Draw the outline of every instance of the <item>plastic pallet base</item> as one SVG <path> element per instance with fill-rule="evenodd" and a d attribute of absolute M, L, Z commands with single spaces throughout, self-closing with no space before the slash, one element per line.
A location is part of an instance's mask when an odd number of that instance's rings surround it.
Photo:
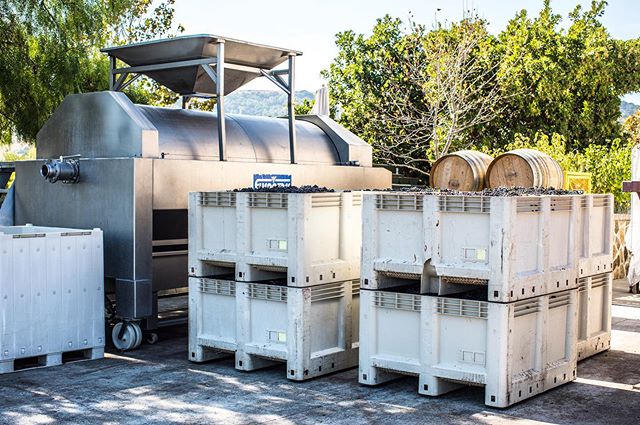
<path fill-rule="evenodd" d="M 189 359 L 191 362 L 200 363 L 226 358 L 232 356 L 236 352 L 232 351 L 224 350 L 220 348 L 207 345 L 198 344 L 198 345 L 190 347 L 190 354 Z"/>
<path fill-rule="evenodd" d="M 283 363 L 287 363 L 287 378 L 296 381 L 303 381 L 339 371 L 357 367 L 358 363 L 358 349 L 356 348 L 339 353 L 330 354 L 312 358 L 303 363 L 308 365 L 308 368 L 302 368 L 295 365 L 295 360 L 290 361 L 282 358 L 265 357 L 258 354 L 252 354 L 244 352 L 231 352 L 217 348 L 213 348 L 205 345 L 198 345 L 191 353 L 190 361 L 199 363 L 228 357 L 234 355 L 236 369 L 249 372 Z"/>
<path fill-rule="evenodd" d="M 300 288 L 360 279 L 359 262 L 346 263 L 342 261 L 330 262 L 308 266 L 300 273 L 304 276 L 301 280 L 292 275 L 287 267 L 281 264 L 277 265 L 259 264 L 242 261 L 230 261 L 223 255 L 199 253 L 199 257 L 191 263 L 196 265 L 190 271 L 189 277 L 198 278 L 212 276 L 235 275 L 235 280 L 239 282 L 256 282 L 274 280 L 283 280 L 287 282 L 287 286 Z M 262 261 L 265 263 L 282 263 L 274 259 Z M 208 275 L 201 273 L 205 270 L 209 271 Z"/>
<path fill-rule="evenodd" d="M 50 353 L 45 355 L 5 360 L 0 361 L 0 374 L 12 373 L 30 369 L 57 366 L 68 363 L 79 361 L 100 359 L 104 357 L 104 347 L 94 347 L 94 348 L 82 350 L 77 350 L 61 353 Z M 73 360 L 65 361 L 62 359 L 64 354 L 78 355 L 80 358 L 74 358 Z M 23 368 L 17 368 L 16 364 L 20 362 L 34 363 L 33 364 Z"/>
<path fill-rule="evenodd" d="M 534 374 L 512 383 L 511 392 L 496 396 L 501 393 L 499 388 L 490 388 L 486 385 L 472 381 L 442 377 L 427 373 L 419 373 L 385 369 L 373 366 L 367 367 L 367 373 L 361 374 L 359 382 L 364 385 L 372 386 L 379 385 L 404 376 L 419 376 L 418 394 L 432 396 L 439 396 L 466 386 L 478 386 L 485 387 L 485 404 L 492 407 L 505 408 L 554 388 L 572 381 L 576 379 L 576 367 L 572 362 L 564 362 L 547 369 L 545 374 Z"/>
<path fill-rule="evenodd" d="M 303 381 L 340 371 L 353 368 L 358 366 L 358 349 L 354 348 L 340 353 L 329 354 L 311 358 L 303 362 L 296 362 L 295 360 L 266 358 L 259 355 L 242 352 L 236 352 L 235 356 L 236 360 L 236 369 L 244 371 L 252 371 L 267 367 L 281 363 L 286 362 L 287 366 L 286 376 L 289 380 L 298 381 Z M 301 364 L 307 364 L 307 368 L 301 367 Z"/>
<path fill-rule="evenodd" d="M 578 357 L 578 362 L 600 353 L 609 350 L 611 345 L 611 332 L 603 332 L 585 340 L 579 341 L 577 345 Z"/>

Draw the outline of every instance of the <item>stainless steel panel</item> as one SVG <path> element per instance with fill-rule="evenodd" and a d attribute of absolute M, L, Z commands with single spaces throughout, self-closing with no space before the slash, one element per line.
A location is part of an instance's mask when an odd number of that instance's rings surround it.
<path fill-rule="evenodd" d="M 215 160 L 219 159 L 217 114 L 207 112 L 133 105 L 122 92 L 100 92 L 67 96 L 37 135 L 37 157 L 44 159 L 54 158 L 64 155 L 79 154 L 83 157 L 97 158 L 137 157 L 156 158 Z M 271 162 L 290 163 L 288 120 L 284 119 L 235 115 L 226 115 L 226 155 L 228 161 L 251 162 Z M 298 122 L 296 126 L 297 144 L 297 161 L 301 164 L 334 164 L 354 159 L 366 162 L 363 157 L 351 158 L 339 155 L 337 145 L 340 141 L 330 137 L 317 126 L 308 122 Z M 359 141 L 368 150 L 370 163 L 370 146 Z"/>
<path fill-rule="evenodd" d="M 219 160 L 217 114 L 199 111 L 138 106 L 140 112 L 157 129 L 160 155 L 170 159 L 186 159 Z M 232 162 L 273 162 L 290 163 L 288 123 L 287 119 L 226 114 L 226 160 Z M 330 137 L 314 124 L 306 122 L 300 122 L 296 125 L 298 162 L 304 164 L 316 163 L 335 164 L 342 161 L 336 148 Z"/>
<path fill-rule="evenodd" d="M 225 43 L 225 62 L 239 66 L 225 70 L 226 74 L 224 81 L 225 95 L 230 93 L 259 76 L 259 69 L 270 70 L 286 61 L 290 53 L 301 55 L 298 51 L 252 43 L 214 35 L 193 35 L 172 38 L 168 40 L 157 40 L 104 49 L 101 50 L 133 67 L 138 67 L 153 64 L 162 64 L 216 57 L 216 44 L 219 40 Z M 216 94 L 215 85 L 199 64 L 185 67 L 142 72 L 176 93 L 183 94 L 199 93 L 210 94 Z"/>
<path fill-rule="evenodd" d="M 232 189 L 252 186 L 254 174 L 270 173 L 275 174 L 290 174 L 294 185 L 316 184 L 336 189 L 381 189 L 391 187 L 391 174 L 388 170 L 380 168 L 315 165 L 223 162 L 166 160 L 153 160 L 154 168 L 153 209 L 187 209 L 187 199 L 189 191 L 207 191 Z"/>
<path fill-rule="evenodd" d="M 152 302 L 153 298 L 152 284 L 150 279 L 138 280 L 116 279 L 116 314 L 122 318 L 131 319 L 137 319 L 153 315 L 154 307 Z"/>
<path fill-rule="evenodd" d="M 73 155 L 78 154 L 83 157 L 96 158 L 131 157 L 159 157 L 158 136 L 155 128 L 129 99 L 125 94 L 118 92 L 95 92 L 97 93 L 76 94 L 67 96 L 54 112 L 52 116 L 39 131 L 36 142 L 37 157 L 45 159 L 56 158 L 62 155 Z"/>
<path fill-rule="evenodd" d="M 372 167 L 372 147 L 356 135 L 340 125 L 329 117 L 320 115 L 301 115 L 296 117 L 297 120 L 312 123 L 321 129 L 332 141 L 338 152 L 340 162 L 345 163 L 349 161 L 357 161 L 361 167 Z"/>
<path fill-rule="evenodd" d="M 42 161 L 21 161 L 16 163 L 15 222 L 19 224 L 31 223 L 35 225 L 80 228 L 101 228 L 104 232 L 105 276 L 130 280 L 151 278 L 151 200 L 151 179 L 152 165 L 150 160 L 127 158 L 123 159 L 93 159 L 80 161 L 80 184 L 47 183 L 39 174 Z M 144 178 L 147 182 L 138 182 L 135 178 Z M 146 191 L 146 194 L 136 192 Z"/>
<path fill-rule="evenodd" d="M 133 238 L 135 242 L 133 263 L 134 267 L 133 280 L 152 279 L 152 252 L 153 230 L 153 160 L 149 159 L 134 159 L 134 174 L 133 178 L 134 192 L 134 217 Z M 105 210 L 107 211 L 112 207 L 105 203 Z"/>

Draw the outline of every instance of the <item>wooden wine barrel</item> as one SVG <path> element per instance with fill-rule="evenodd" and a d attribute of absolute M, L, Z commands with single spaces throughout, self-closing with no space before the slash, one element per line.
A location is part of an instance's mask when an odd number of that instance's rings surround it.
<path fill-rule="evenodd" d="M 487 169 L 493 158 L 486 154 L 478 151 L 464 150 L 446 155 L 440 158 L 433 164 L 430 175 L 430 185 L 435 188 L 465 191 L 481 191 L 485 186 L 485 177 Z"/>
<path fill-rule="evenodd" d="M 504 187 L 538 187 L 562 189 L 564 181 L 563 171 L 559 164 L 548 155 L 539 151 L 531 149 L 517 149 L 505 153 L 495 158 L 488 168 L 487 173 L 487 185 L 489 188 Z"/>

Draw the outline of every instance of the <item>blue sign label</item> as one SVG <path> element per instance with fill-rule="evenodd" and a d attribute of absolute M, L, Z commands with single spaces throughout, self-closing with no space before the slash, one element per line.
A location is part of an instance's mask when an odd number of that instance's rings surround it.
<path fill-rule="evenodd" d="M 253 188 L 256 189 L 268 188 L 279 187 L 290 187 L 292 184 L 292 179 L 291 175 L 281 174 L 253 174 Z"/>

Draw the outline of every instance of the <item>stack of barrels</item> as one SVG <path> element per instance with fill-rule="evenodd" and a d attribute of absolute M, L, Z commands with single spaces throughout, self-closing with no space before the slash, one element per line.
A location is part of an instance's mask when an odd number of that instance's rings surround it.
<path fill-rule="evenodd" d="M 564 180 L 563 171 L 559 164 L 548 155 L 534 149 L 517 149 L 505 153 L 495 158 L 478 151 L 465 150 L 446 155 L 437 160 L 432 167 L 430 177 L 430 185 L 435 188 L 465 191 L 480 191 L 485 188 L 508 187 L 526 187 L 563 188 Z"/>

